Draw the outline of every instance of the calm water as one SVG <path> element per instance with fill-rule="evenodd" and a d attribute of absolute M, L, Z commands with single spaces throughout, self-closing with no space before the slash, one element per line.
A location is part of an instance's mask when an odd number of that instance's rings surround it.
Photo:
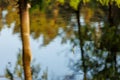
<path fill-rule="evenodd" d="M 48 69 L 48 79 L 51 80 L 51 79 L 53 76 L 58 77 L 71 74 L 73 72 L 68 68 L 69 58 L 70 58 L 74 59 L 78 57 L 78 55 L 75 55 L 69 51 L 71 47 L 71 45 L 69 41 L 65 44 L 61 44 L 61 39 L 62 41 L 61 37 L 56 37 L 49 45 L 45 46 L 41 46 L 43 39 L 41 35 L 37 40 L 34 40 L 31 36 L 30 40 L 31 42 L 31 46 L 33 58 L 34 59 L 36 60 L 36 63 L 41 65 L 42 70 L 41 72 L 47 69 Z M 17 59 L 17 55 L 22 46 L 21 44 L 21 40 L 19 36 L 19 34 L 15 34 L 11 33 L 13 32 L 14 22 L 12 25 L 11 23 L 11 28 L 7 28 L 7 26 L 4 26 L 4 28 L 0 33 L 0 55 L 1 53 L 0 60 L 0 74 L 1 76 L 4 75 L 6 66 L 7 67 L 10 67 L 11 70 L 13 70 L 15 65 L 15 63 Z M 10 63 L 12 64 L 9 64 Z"/>

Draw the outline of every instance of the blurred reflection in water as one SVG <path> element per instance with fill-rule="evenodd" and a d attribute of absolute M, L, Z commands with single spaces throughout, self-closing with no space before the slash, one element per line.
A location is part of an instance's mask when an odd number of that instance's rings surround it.
<path fill-rule="evenodd" d="M 40 46 L 43 42 L 42 41 L 42 35 L 41 37 L 36 40 L 34 40 L 31 36 L 31 46 L 33 58 L 34 59 L 36 60 L 36 63 L 40 64 L 42 71 L 41 69 L 41 73 L 46 70 L 47 67 L 48 69 L 48 76 L 50 80 L 53 76 L 53 73 L 55 77 L 63 76 L 69 74 L 73 73 L 72 72 L 68 67 L 69 58 L 66 57 L 68 56 L 72 56 L 70 57 L 74 58 L 73 53 L 72 53 L 69 51 L 71 47 L 71 44 L 68 40 L 66 44 L 61 44 L 61 39 L 62 41 L 61 37 L 57 37 L 48 45 L 44 47 L 40 47 Z M 21 48 L 21 40 L 19 36 L 19 34 L 14 34 L 12 33 L 14 25 L 14 24 L 15 23 L 11 24 L 11 28 L 7 28 L 7 26 L 4 26 L 4 28 L 1 32 L 0 39 L 0 52 L 1 54 L 0 59 L 0 63 L 1 67 L 0 68 L 0 73 L 1 71 L 0 75 L 4 75 L 5 69 L 7 67 L 9 67 L 12 72 L 15 66 L 15 63 L 17 59 L 17 55 L 19 51 Z"/>

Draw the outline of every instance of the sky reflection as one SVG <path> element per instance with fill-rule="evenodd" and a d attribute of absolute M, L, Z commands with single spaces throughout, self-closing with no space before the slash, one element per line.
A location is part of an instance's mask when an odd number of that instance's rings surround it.
<path fill-rule="evenodd" d="M 37 63 L 41 65 L 42 71 L 46 70 L 47 68 L 48 70 L 48 75 L 49 80 L 54 76 L 51 75 L 58 76 L 63 76 L 69 74 L 70 74 L 73 72 L 68 68 L 69 58 L 74 58 L 76 57 L 72 55 L 74 54 L 69 51 L 71 47 L 71 45 L 69 41 L 65 44 L 61 44 L 61 39 L 62 41 L 61 37 L 56 37 L 52 42 L 51 41 L 49 45 L 45 46 L 41 46 L 42 44 L 42 40 L 43 42 L 42 35 L 41 37 L 36 40 L 35 40 L 31 37 L 30 39 L 31 43 L 31 47 L 33 59 L 35 59 Z M 0 75 L 4 75 L 5 69 L 6 67 L 10 67 L 11 70 L 15 69 L 14 68 L 17 56 L 18 53 L 22 46 L 21 45 L 21 41 L 19 36 L 20 36 L 19 34 L 15 34 L 11 33 L 13 32 L 14 25 L 12 23 L 11 28 L 7 28 L 7 26 L 4 26 L 4 28 L 0 33 L 0 55 L 1 53 L 0 60 L 0 73 L 1 71 Z"/>

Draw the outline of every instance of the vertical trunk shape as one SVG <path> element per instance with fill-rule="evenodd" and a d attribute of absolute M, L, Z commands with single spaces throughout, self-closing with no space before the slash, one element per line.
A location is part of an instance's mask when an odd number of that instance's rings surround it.
<path fill-rule="evenodd" d="M 109 3 L 109 16 L 108 14 L 109 27 L 112 28 L 110 27 L 115 27 L 115 25 L 113 20 L 113 16 L 112 5 L 110 1 Z M 113 45 L 110 52 L 111 52 L 112 59 L 114 60 L 114 64 L 113 64 L 115 67 L 115 71 L 116 69 L 116 50 L 114 50 L 114 47 L 116 46 Z"/>
<path fill-rule="evenodd" d="M 110 28 L 115 27 L 114 21 L 114 17 L 112 9 L 113 10 L 112 4 L 113 5 L 111 2 L 111 0 L 110 0 L 108 8 L 109 7 L 108 11 L 109 9 L 108 16 L 108 23 Z M 112 65 L 113 66 L 115 70 L 114 77 L 117 75 L 117 68 L 116 64 L 117 66 L 116 54 L 117 56 L 116 52 L 117 54 L 115 47 L 117 46 L 113 45 L 112 46 L 110 50 L 110 54 L 112 58 L 113 61 L 111 62 L 113 62 Z M 116 30 L 114 30 L 115 32 L 116 34 Z"/>
<path fill-rule="evenodd" d="M 110 0 L 109 4 L 108 8 L 109 6 L 108 12 L 109 10 L 108 14 L 108 18 L 109 26 L 112 27 L 114 26 L 113 22 L 112 9 L 112 4 Z"/>
<path fill-rule="evenodd" d="M 19 4 L 20 16 L 21 32 L 22 43 L 23 51 L 23 64 L 24 72 L 25 80 L 32 80 L 31 71 L 30 64 L 31 60 L 31 56 L 30 41 L 30 31 L 29 27 L 30 29 L 29 18 L 29 8 L 27 0 L 19 0 Z"/>
<path fill-rule="evenodd" d="M 80 48 L 82 59 L 82 63 L 84 75 L 84 80 L 87 80 L 86 73 L 86 69 L 84 56 L 83 43 L 82 35 L 81 32 L 81 28 L 80 17 L 80 13 L 82 2 L 80 2 L 77 9 L 76 14 L 77 21 L 78 25 L 78 32 L 79 42 Z"/>

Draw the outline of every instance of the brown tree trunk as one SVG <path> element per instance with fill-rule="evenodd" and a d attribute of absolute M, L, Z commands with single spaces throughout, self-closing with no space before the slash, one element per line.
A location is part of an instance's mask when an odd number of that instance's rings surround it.
<path fill-rule="evenodd" d="M 112 63 L 111 61 L 112 65 L 112 66 L 115 70 L 114 73 L 114 77 L 118 76 L 117 75 L 117 59 L 116 61 L 117 55 L 117 49 L 116 51 L 117 47 L 114 45 L 113 44 L 110 50 L 110 55 L 112 59 Z M 109 7 L 108 11 L 109 9 L 108 14 L 108 20 L 109 28 L 115 27 L 116 28 L 114 20 L 114 13 L 113 15 L 114 8 L 113 10 L 114 4 L 111 3 L 111 0 L 110 1 L 108 7 Z M 114 30 L 115 32 L 116 33 L 116 30 Z M 117 37 L 116 35 L 114 36 Z M 110 42 L 110 44 L 111 44 L 111 43 Z"/>
<path fill-rule="evenodd" d="M 84 55 L 83 44 L 83 40 L 82 36 L 81 29 L 80 17 L 80 13 L 82 2 L 83 1 L 81 1 L 78 6 L 76 13 L 76 15 L 78 26 L 78 30 L 79 44 L 81 53 L 82 63 L 82 64 L 84 75 L 83 77 L 85 78 L 82 80 L 87 80 L 86 73 L 87 75 L 86 70 L 85 62 Z"/>
<path fill-rule="evenodd" d="M 30 31 L 29 27 L 30 29 L 29 20 L 29 7 L 27 1 L 28 0 L 19 0 L 19 4 L 20 16 L 21 32 L 22 43 L 23 51 L 23 64 L 24 72 L 25 80 L 32 80 L 31 71 L 30 64 L 31 60 L 31 56 L 30 41 Z"/>
<path fill-rule="evenodd" d="M 114 26 L 113 18 L 112 7 L 112 3 L 110 1 L 108 7 L 109 7 L 108 12 L 108 21 L 110 28 Z"/>

